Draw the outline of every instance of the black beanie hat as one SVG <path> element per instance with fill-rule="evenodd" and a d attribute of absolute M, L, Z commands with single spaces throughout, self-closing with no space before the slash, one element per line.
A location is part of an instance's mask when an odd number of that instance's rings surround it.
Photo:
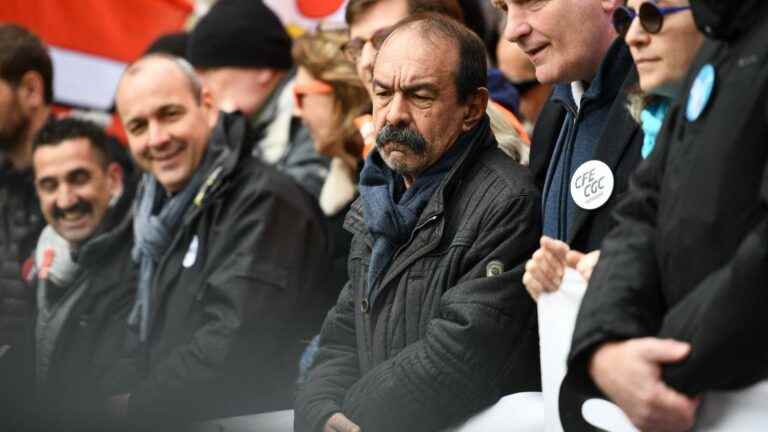
<path fill-rule="evenodd" d="M 218 0 L 204 17 L 200 20 L 191 33 L 187 48 L 187 58 L 195 67 L 204 68 L 227 67 L 259 67 L 279 69 L 290 69 L 292 65 L 291 50 L 291 40 L 284 27 L 273 11 L 263 4 L 262 0 Z"/>
<path fill-rule="evenodd" d="M 162 35 L 153 41 L 143 55 L 158 53 L 170 54 L 182 58 L 186 58 L 186 52 L 189 38 L 189 34 L 185 32 L 177 32 Z"/>

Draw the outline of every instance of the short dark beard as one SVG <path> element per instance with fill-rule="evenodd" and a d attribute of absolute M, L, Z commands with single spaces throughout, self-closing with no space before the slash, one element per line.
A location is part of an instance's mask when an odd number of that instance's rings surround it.
<path fill-rule="evenodd" d="M 19 122 L 11 130 L 5 131 L 0 130 L 0 151 L 9 152 L 16 149 L 23 144 L 30 124 L 30 119 L 28 116 L 24 116 L 21 112 L 21 108 L 16 101 L 13 107 L 20 115 Z"/>

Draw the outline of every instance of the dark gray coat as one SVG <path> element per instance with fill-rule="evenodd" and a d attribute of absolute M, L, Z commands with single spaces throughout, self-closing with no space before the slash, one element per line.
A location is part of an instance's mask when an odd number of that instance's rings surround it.
<path fill-rule="evenodd" d="M 298 392 L 295 430 L 319 432 L 331 414 L 341 411 L 366 432 L 389 431 L 434 431 L 450 426 L 491 404 L 506 393 L 540 388 L 536 309 L 521 283 L 522 265 L 537 247 L 540 230 L 540 197 L 528 172 L 498 150 L 489 132 L 469 146 L 450 171 L 421 214 L 410 240 L 399 249 L 383 276 L 379 291 L 369 305 L 366 286 L 372 239 L 362 217 L 361 201 L 355 201 L 346 219 L 346 227 L 354 234 L 349 259 L 350 280 L 323 324 L 319 350 L 307 384 Z"/>

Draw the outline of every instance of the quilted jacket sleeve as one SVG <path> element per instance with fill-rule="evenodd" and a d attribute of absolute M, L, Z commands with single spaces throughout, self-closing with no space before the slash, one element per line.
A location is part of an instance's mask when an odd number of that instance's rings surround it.
<path fill-rule="evenodd" d="M 320 346 L 307 382 L 299 390 L 295 406 L 295 430 L 299 432 L 306 431 L 321 431 L 326 421 L 332 414 L 342 411 L 342 402 L 347 390 L 359 377 L 357 349 L 356 345 L 353 289 L 350 283 L 347 283 L 340 295 L 337 303 L 328 314 L 323 325 L 320 338 Z"/>

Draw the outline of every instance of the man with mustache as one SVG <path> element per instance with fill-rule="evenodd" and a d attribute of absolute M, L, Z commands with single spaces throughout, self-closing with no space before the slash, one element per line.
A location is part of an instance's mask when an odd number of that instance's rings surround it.
<path fill-rule="evenodd" d="M 48 426 L 71 427 L 82 421 L 82 415 L 94 415 L 108 394 L 103 381 L 106 371 L 121 357 L 126 328 L 125 323 L 135 290 L 135 274 L 130 258 L 132 232 L 130 208 L 134 194 L 135 180 L 124 178 L 126 170 L 116 162 L 116 149 L 111 147 L 105 132 L 98 126 L 87 121 L 71 118 L 49 123 L 41 129 L 34 143 L 33 158 L 35 185 L 44 217 L 48 223 L 38 240 L 33 259 L 35 264 L 33 285 L 37 300 L 34 337 L 36 390 L 39 412 Z"/>
<path fill-rule="evenodd" d="M 145 172 L 136 200 L 134 223 L 136 243 L 132 256 L 139 268 L 136 304 L 128 321 L 138 342 L 137 357 L 140 382 L 126 393 L 112 399 L 115 410 L 125 409 L 132 420 L 171 422 L 238 415 L 289 408 L 303 343 L 316 332 L 322 317 L 313 307 L 315 286 L 329 266 L 329 245 L 319 211 L 313 201 L 288 177 L 252 157 L 247 119 L 240 114 L 219 113 L 207 88 L 201 85 L 192 67 L 184 59 L 156 53 L 143 58 L 128 67 L 118 86 L 116 102 L 133 158 Z"/>
<path fill-rule="evenodd" d="M 439 15 L 415 15 L 398 24 L 382 45 L 373 66 L 373 113 L 377 131 L 377 150 L 371 153 L 360 175 L 360 198 L 353 203 L 344 225 L 354 235 L 349 258 L 350 279 L 324 323 L 314 364 L 296 400 L 295 425 L 296 431 L 441 431 L 500 399 L 506 393 L 539 389 L 538 345 L 535 307 L 521 283 L 522 266 L 527 254 L 535 250 L 540 232 L 539 195 L 528 172 L 498 149 L 485 112 L 488 96 L 484 45 L 477 36 L 457 22 Z"/>
<path fill-rule="evenodd" d="M 0 392 L 0 412 L 18 412 L 32 378 L 31 357 L 26 343 L 34 301 L 21 276 L 21 263 L 29 256 L 44 225 L 35 193 L 32 170 L 32 144 L 34 136 L 50 116 L 50 107 L 53 97 L 53 67 L 47 49 L 37 36 L 16 24 L 0 24 L 0 386 L 19 390 Z M 7 415 L 1 422 L 13 422 Z"/>

